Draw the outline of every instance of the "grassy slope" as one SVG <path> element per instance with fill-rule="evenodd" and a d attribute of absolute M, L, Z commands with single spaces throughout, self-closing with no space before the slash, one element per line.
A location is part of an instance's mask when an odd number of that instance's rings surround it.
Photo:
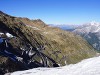
<path fill-rule="evenodd" d="M 26 43 L 30 43 L 35 47 L 39 47 L 41 45 L 45 46 L 45 50 L 43 52 L 54 59 L 57 62 L 62 65 L 65 65 L 65 61 L 68 63 L 66 64 L 76 63 L 82 60 L 83 59 L 91 57 L 95 55 L 96 53 L 92 47 L 83 39 L 79 36 L 77 36 L 69 32 L 58 29 L 60 28 L 55 28 L 47 26 L 47 25 L 40 20 L 30 20 L 26 18 L 17 18 L 9 16 L 4 16 L 0 15 L 0 27 L 3 28 L 3 27 L 7 29 L 6 30 L 16 36 L 24 41 L 26 41 Z M 2 23 L 4 24 L 1 24 Z"/>

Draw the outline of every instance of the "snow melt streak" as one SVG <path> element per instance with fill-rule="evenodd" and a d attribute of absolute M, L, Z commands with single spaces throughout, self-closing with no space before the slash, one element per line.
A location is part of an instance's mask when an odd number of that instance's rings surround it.
<path fill-rule="evenodd" d="M 55 68 L 37 68 L 24 71 L 20 71 L 12 73 L 11 75 L 100 75 L 100 55 L 99 57 L 89 58 L 91 59 L 86 59 L 82 61 L 79 63 L 73 65 L 71 64 L 72 65 L 67 65 L 63 67 Z"/>

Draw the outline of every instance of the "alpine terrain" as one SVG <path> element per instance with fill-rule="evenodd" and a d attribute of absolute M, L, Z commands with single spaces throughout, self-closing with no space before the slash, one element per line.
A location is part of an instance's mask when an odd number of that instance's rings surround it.
<path fill-rule="evenodd" d="M 80 35 L 88 41 L 95 49 L 100 50 L 100 23 L 98 22 L 92 21 L 94 22 L 87 23 L 83 25 L 78 27 L 73 31 L 75 34 L 79 34 Z"/>
<path fill-rule="evenodd" d="M 61 29 L 55 27 L 51 27 L 44 23 L 43 21 L 39 19 L 35 20 L 31 20 L 27 18 L 17 17 L 11 16 L 0 11 L 0 44 L 1 42 L 0 49 L 0 71 L 1 75 L 5 73 L 12 72 L 16 71 L 29 69 L 39 67 L 54 67 L 63 66 L 67 64 L 74 64 L 84 59 L 92 57 L 96 55 L 96 53 L 93 47 L 88 44 L 88 42 L 78 35 L 76 35 L 70 32 L 61 30 Z M 95 35 L 97 35 L 98 34 L 96 30 Z"/>

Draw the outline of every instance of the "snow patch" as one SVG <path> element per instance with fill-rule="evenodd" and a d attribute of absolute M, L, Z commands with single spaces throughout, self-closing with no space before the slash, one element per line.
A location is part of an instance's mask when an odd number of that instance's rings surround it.
<path fill-rule="evenodd" d="M 29 27 L 33 28 L 35 30 L 41 30 L 39 28 L 27 25 Z"/>
<path fill-rule="evenodd" d="M 97 48 L 95 47 L 99 44 L 95 43 L 93 45 L 94 48 Z"/>
<path fill-rule="evenodd" d="M 48 34 L 48 32 L 43 32 L 44 34 Z"/>
<path fill-rule="evenodd" d="M 5 33 L 0 32 L 0 35 L 3 35 Z"/>
<path fill-rule="evenodd" d="M 100 55 L 99 57 L 89 58 L 91 59 L 86 59 L 76 64 L 67 65 L 63 67 L 53 68 L 36 68 L 24 71 L 18 71 L 11 74 L 12 75 L 100 75 Z"/>
<path fill-rule="evenodd" d="M 6 33 L 6 36 L 9 37 L 15 37 L 11 34 L 9 33 Z"/>
<path fill-rule="evenodd" d="M 99 32 L 100 32 L 100 27 L 98 27 L 94 32 L 94 33 Z"/>

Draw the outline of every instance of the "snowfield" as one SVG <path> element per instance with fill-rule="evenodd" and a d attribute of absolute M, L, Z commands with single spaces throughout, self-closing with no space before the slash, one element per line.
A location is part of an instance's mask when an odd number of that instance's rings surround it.
<path fill-rule="evenodd" d="M 99 57 L 95 57 L 87 59 L 84 60 L 76 64 L 67 65 L 63 67 L 55 68 L 37 68 L 24 71 L 18 71 L 11 74 L 9 75 L 100 75 L 100 55 Z"/>

